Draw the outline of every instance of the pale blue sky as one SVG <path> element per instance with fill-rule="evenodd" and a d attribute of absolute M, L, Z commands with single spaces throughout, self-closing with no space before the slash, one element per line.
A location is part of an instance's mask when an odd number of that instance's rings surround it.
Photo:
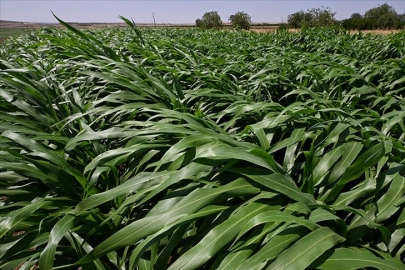
<path fill-rule="evenodd" d="M 30 22 L 56 22 L 50 11 L 51 10 L 60 18 L 69 22 L 120 22 L 119 15 L 134 19 L 135 22 L 144 23 L 153 23 L 152 12 L 154 12 L 157 23 L 193 23 L 207 11 L 214 10 L 218 11 L 223 21 L 227 21 L 228 17 L 238 11 L 244 11 L 251 15 L 253 22 L 277 22 L 286 21 L 287 15 L 299 10 L 306 10 L 315 7 L 327 6 L 337 13 L 336 19 L 345 19 L 355 12 L 363 14 L 366 10 L 388 1 L 347 1 L 349 0 L 322 1 L 274 1 L 270 0 L 256 1 L 211 1 L 207 0 L 197 1 L 138 1 L 97 1 L 93 0 L 83 1 L 74 1 L 52 0 L 45 1 L 25 0 L 0 0 L 0 19 Z M 398 13 L 405 13 L 405 0 L 399 1 L 389 1 L 388 4 L 394 7 Z"/>

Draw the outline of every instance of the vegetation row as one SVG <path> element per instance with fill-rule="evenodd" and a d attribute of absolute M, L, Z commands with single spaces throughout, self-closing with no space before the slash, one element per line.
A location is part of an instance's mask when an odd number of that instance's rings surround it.
<path fill-rule="evenodd" d="M 383 4 L 369 10 L 363 15 L 357 13 L 353 13 L 350 18 L 340 21 L 335 19 L 336 12 L 334 12 L 329 8 L 315 8 L 305 11 L 299 11 L 292 14 L 288 15 L 287 23 L 283 23 L 279 25 L 280 29 L 311 27 L 341 27 L 347 30 L 362 30 L 385 29 L 404 29 L 405 25 L 405 14 L 398 14 L 393 7 L 387 4 Z M 216 10 L 210 12 L 206 12 L 201 19 L 196 19 L 196 26 L 204 29 L 219 28 L 223 26 L 221 18 Z M 235 14 L 230 16 L 229 20 L 234 28 L 247 30 L 250 29 L 251 23 L 251 18 L 246 12 L 238 12 Z"/>

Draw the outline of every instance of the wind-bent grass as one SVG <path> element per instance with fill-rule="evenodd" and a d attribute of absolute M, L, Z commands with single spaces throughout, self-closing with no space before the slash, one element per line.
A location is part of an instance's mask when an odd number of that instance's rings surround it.
<path fill-rule="evenodd" d="M 65 25 L 69 30 L 44 29 L 32 34 L 11 38 L 0 47 L 0 197 L 0 261 L 1 269 L 30 268 L 37 264 L 42 269 L 160 269 L 354 269 L 362 268 L 404 269 L 405 233 L 405 128 L 404 124 L 405 110 L 405 33 L 386 36 L 353 35 L 326 29 L 307 30 L 296 33 L 257 34 L 249 32 L 154 29 L 140 30 L 124 17 L 130 28 L 81 31 Z"/>

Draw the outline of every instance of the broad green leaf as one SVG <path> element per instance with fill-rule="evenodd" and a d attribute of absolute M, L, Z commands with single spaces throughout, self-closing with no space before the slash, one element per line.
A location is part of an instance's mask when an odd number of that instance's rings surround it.
<path fill-rule="evenodd" d="M 367 169 L 374 165 L 383 157 L 384 153 L 384 145 L 380 143 L 376 145 L 369 149 L 360 156 L 354 164 L 347 168 L 339 182 L 340 185 L 346 184 L 348 182 L 357 178 Z"/>
<path fill-rule="evenodd" d="M 362 268 L 371 267 L 378 269 L 385 270 L 403 269 L 404 266 L 401 262 L 393 260 L 385 260 L 378 257 L 371 253 L 364 250 L 360 250 L 345 248 L 338 248 L 333 250 L 328 251 L 323 255 L 312 263 L 310 266 L 317 269 L 326 269 L 330 270 L 337 269 L 344 269 L 353 270 Z"/>
<path fill-rule="evenodd" d="M 41 199 L 34 202 L 18 210 L 16 210 L 9 212 L 6 216 L 0 217 L 0 237 L 3 237 L 6 233 L 20 222 L 27 218 L 33 213 L 42 207 L 51 204 L 51 203 L 52 202 Z"/>
<path fill-rule="evenodd" d="M 243 228 L 240 232 L 236 239 L 238 239 L 249 230 L 255 226 L 257 226 L 263 223 L 274 222 L 278 222 L 295 223 L 304 226 L 310 230 L 313 231 L 319 228 L 320 226 L 306 219 L 287 214 L 280 211 L 273 210 L 271 211 L 267 211 L 255 216 L 255 217 L 248 221 L 246 223 Z"/>
<path fill-rule="evenodd" d="M 328 228 L 321 228 L 304 237 L 298 241 L 292 246 L 280 254 L 274 262 L 269 265 L 267 269 L 304 269 L 325 252 L 331 248 L 339 242 L 343 241 L 344 239 L 336 234 Z"/>
<path fill-rule="evenodd" d="M 211 258 L 214 254 L 237 236 L 237 234 L 241 229 L 245 222 L 254 216 L 266 210 L 267 206 L 262 204 L 253 203 L 244 207 L 226 221 L 212 230 L 194 247 L 185 253 L 172 264 L 168 269 L 196 269 L 202 265 Z"/>
<path fill-rule="evenodd" d="M 284 175 L 276 173 L 268 175 L 254 175 L 247 172 L 241 172 L 245 175 L 256 182 L 266 187 L 281 193 L 294 200 L 302 202 L 306 204 L 311 204 L 315 203 L 315 199 L 309 194 L 304 193 L 299 190 L 294 184 L 292 180 L 288 177 Z"/>
<path fill-rule="evenodd" d="M 357 142 L 353 142 L 345 144 L 344 153 L 342 156 L 341 160 L 335 165 L 331 173 L 328 178 L 328 184 L 334 183 L 337 179 L 345 173 L 347 169 L 356 158 L 357 156 L 360 152 L 363 147 L 364 146 Z M 352 170 L 355 172 L 353 169 Z"/>
<path fill-rule="evenodd" d="M 194 213 L 203 207 L 217 200 L 224 200 L 236 196 L 251 195 L 259 192 L 259 189 L 253 187 L 242 179 L 240 179 L 225 186 L 218 188 L 213 192 L 209 189 L 198 189 L 191 193 L 172 207 L 171 211 L 166 211 L 143 218 L 132 223 L 108 238 L 96 247 L 82 259 L 77 263 L 87 263 L 116 249 L 131 245 L 145 237 L 158 231 L 171 223 L 175 222 L 185 215 Z"/>
<path fill-rule="evenodd" d="M 313 170 L 312 174 L 313 178 L 313 182 L 315 186 L 321 184 L 322 179 L 326 177 L 327 173 L 330 169 L 337 161 L 342 155 L 344 151 L 344 147 L 343 146 L 339 146 L 324 155 L 318 163 Z"/>
<path fill-rule="evenodd" d="M 303 227 L 300 226 L 296 227 L 291 227 L 286 229 L 272 237 L 272 239 L 252 256 L 247 260 L 238 266 L 237 269 L 240 270 L 244 269 L 245 270 L 261 269 L 265 266 L 265 262 L 266 262 L 275 258 L 282 252 L 285 250 L 293 243 L 304 236 L 304 234 L 309 231 Z"/>

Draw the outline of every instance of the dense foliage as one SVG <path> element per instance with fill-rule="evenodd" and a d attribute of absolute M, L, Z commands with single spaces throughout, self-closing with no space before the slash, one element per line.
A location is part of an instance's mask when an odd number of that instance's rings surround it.
<path fill-rule="evenodd" d="M 368 19 L 378 20 L 382 17 L 386 15 L 397 15 L 397 13 L 394 8 L 386 3 L 385 4 L 379 5 L 365 12 L 365 13 L 364 17 Z"/>
<path fill-rule="evenodd" d="M 350 18 L 338 22 L 335 18 L 336 12 L 334 12 L 329 8 L 315 8 L 305 11 L 299 11 L 289 15 L 288 18 L 288 25 L 293 28 L 312 27 L 321 27 L 340 26 L 345 29 L 350 30 L 362 30 L 385 29 L 403 29 L 405 26 L 405 14 L 399 15 L 392 6 L 385 3 L 369 10 L 365 12 L 364 16 L 358 13 L 353 13 Z"/>
<path fill-rule="evenodd" d="M 197 19 L 196 22 L 196 26 L 201 28 L 206 29 L 218 28 L 222 27 L 222 21 L 220 16 L 217 11 L 209 11 L 211 12 L 206 12 L 201 19 Z"/>
<path fill-rule="evenodd" d="M 332 26 L 337 25 L 337 20 L 334 18 L 337 12 L 332 12 L 330 8 L 321 7 L 323 8 L 313 8 L 309 10 L 305 11 L 299 11 L 292 14 L 288 15 L 288 22 L 289 26 L 294 28 L 309 27 L 321 27 Z"/>
<path fill-rule="evenodd" d="M 365 12 L 364 16 L 358 13 L 353 13 L 350 18 L 342 21 L 342 26 L 346 29 L 368 30 L 369 29 L 401 29 L 405 27 L 405 16 L 397 14 L 397 13 L 393 7 L 385 3 L 369 10 Z"/>
<path fill-rule="evenodd" d="M 251 17 L 245 12 L 236 12 L 235 14 L 230 16 L 229 19 L 233 27 L 233 28 L 240 29 L 248 30 L 250 29 L 251 21 Z"/>
<path fill-rule="evenodd" d="M 13 269 L 21 265 L 23 270 L 38 265 L 43 269 L 171 269 L 356 269 L 361 268 L 404 269 L 405 233 L 405 128 L 403 119 L 405 114 L 405 33 L 387 36 L 356 34 L 314 29 L 293 33 L 259 34 L 243 31 L 214 31 L 162 29 L 139 30 L 127 20 L 132 29 L 79 30 L 44 30 L 10 39 L 0 47 L 0 197 L 0 269 Z"/>

